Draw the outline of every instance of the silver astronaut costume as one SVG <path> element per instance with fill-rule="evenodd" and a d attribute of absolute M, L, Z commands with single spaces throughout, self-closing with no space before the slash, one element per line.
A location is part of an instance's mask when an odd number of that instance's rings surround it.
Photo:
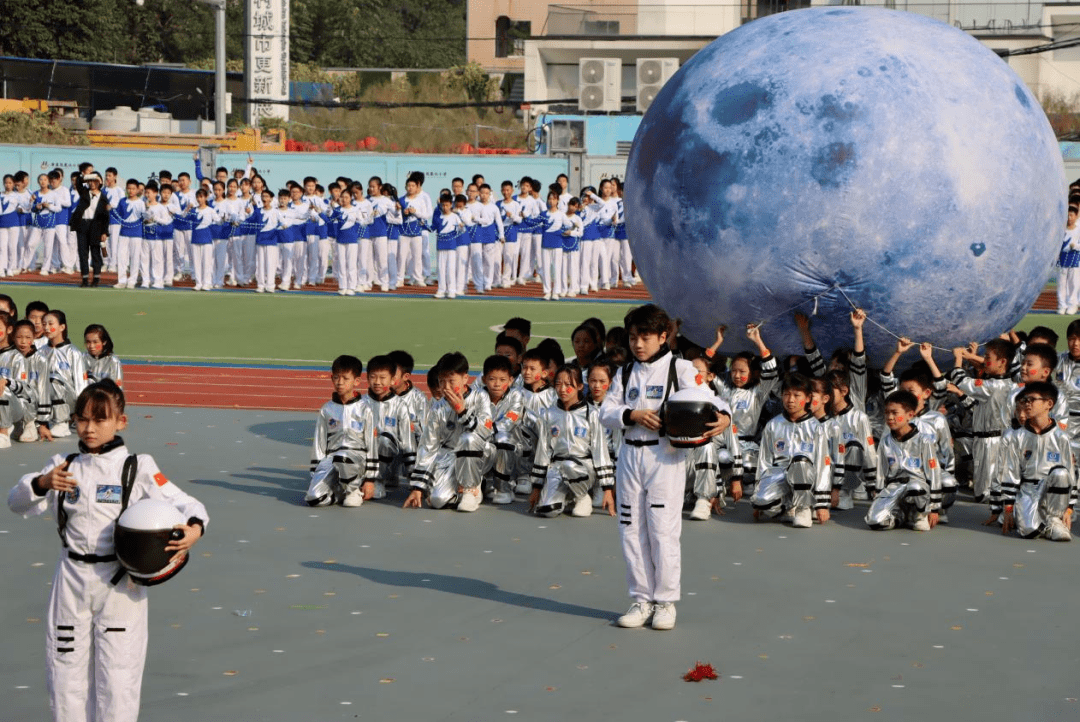
<path fill-rule="evenodd" d="M 762 434 L 758 464 L 758 482 L 751 500 L 753 509 L 773 518 L 786 510 L 803 508 L 828 509 L 832 485 L 831 459 L 828 454 L 828 442 L 823 425 L 810 413 L 805 413 L 800 419 L 792 421 L 782 414 L 769 421 Z"/>
<path fill-rule="evenodd" d="M 25 359 L 19 351 L 10 346 L 0 350 L 0 377 L 7 382 L 7 386 L 0 395 L 0 429 L 12 428 L 21 422 L 32 423 L 36 412 L 36 403 L 28 399 L 31 389 Z"/>
<path fill-rule="evenodd" d="M 915 418 L 914 422 L 923 433 L 932 433 L 941 478 L 942 490 L 942 511 L 947 511 L 955 502 L 958 491 L 958 483 L 955 476 L 955 458 L 953 442 L 948 420 L 938 412 L 925 409 L 922 413 Z"/>
<path fill-rule="evenodd" d="M 981 500 L 989 494 L 992 513 L 1001 513 L 1001 434 L 1007 426 L 1003 420 L 1006 414 L 1004 408 L 1015 385 L 1011 379 L 998 377 L 974 379 L 966 375 L 963 369 L 953 369 L 949 375 L 949 380 L 965 394 L 977 402 L 972 411 L 972 421 L 973 487 L 976 500 Z"/>
<path fill-rule="evenodd" d="M 422 430 L 423 420 L 429 408 L 429 398 L 410 383 L 409 387 L 403 392 L 398 395 L 404 402 L 408 410 L 412 428 L 414 453 L 418 445 Z M 406 471 L 400 462 L 396 466 L 399 483 L 407 485 L 412 466 Z M 413 460 L 415 463 L 415 454 Z"/>
<path fill-rule="evenodd" d="M 674 602 L 680 599 L 682 506 L 685 484 L 685 450 L 672 447 L 663 435 L 629 421 L 631 411 L 646 409 L 659 411 L 674 380 L 679 388 L 692 388 L 702 382 L 691 362 L 675 358 L 665 346 L 657 355 L 646 361 L 634 361 L 624 384 L 625 368 L 616 374 L 609 392 L 601 406 L 601 421 L 606 427 L 623 430 L 623 443 L 616 466 L 616 496 L 623 554 L 627 565 L 627 580 L 630 597 L 638 602 Z"/>
<path fill-rule="evenodd" d="M 1068 430 L 1072 442 L 1074 455 L 1080 457 L 1080 361 L 1074 361 L 1067 351 L 1059 355 L 1053 378 L 1059 392 L 1059 397 L 1065 396 L 1068 412 Z M 1063 416 L 1060 420 L 1065 420 Z"/>
<path fill-rule="evenodd" d="M 614 486 L 614 473 L 600 416 L 585 400 L 569 408 L 563 408 L 561 402 L 540 412 L 537 420 L 540 432 L 537 442 L 532 471 L 533 488 L 542 490 L 536 511 L 539 516 L 556 517 L 587 494 L 596 482 L 605 490 Z"/>
<path fill-rule="evenodd" d="M 413 488 L 424 491 L 432 508 L 441 508 L 458 500 L 458 488 L 472 489 L 481 486 L 484 449 L 491 435 L 493 427 L 490 400 L 487 394 L 467 389 L 464 398 L 465 409 L 459 416 L 445 399 L 436 402 L 427 414 L 410 483 Z"/>
<path fill-rule="evenodd" d="M 879 472 L 883 489 L 876 494 L 864 520 L 874 530 L 889 530 L 900 524 L 913 524 L 928 513 L 940 511 L 942 491 L 940 469 L 937 459 L 936 438 L 913 424 L 909 432 L 899 440 L 891 432 L 882 438 L 879 445 Z"/>
<path fill-rule="evenodd" d="M 147 644 L 147 588 L 124 577 L 115 585 L 111 582 L 120 570 L 113 548 L 114 525 L 121 512 L 121 471 L 129 453 L 119 437 L 95 454 L 79 454 L 68 467 L 78 485 L 77 491 L 64 493 L 67 522 L 62 534 L 64 544 L 53 581 L 46 618 L 47 683 L 54 720 L 66 722 L 133 722 L 138 717 L 141 683 Z M 165 478 L 150 455 L 139 455 L 129 505 L 146 498 L 168 501 L 188 519 L 209 523 L 205 506 Z M 52 510 L 58 518 L 58 493 L 51 490 L 40 496 L 33 489 L 32 480 L 66 461 L 64 455 L 54 455 L 41 471 L 23 476 L 8 495 L 8 504 L 13 512 L 29 517 Z"/>
<path fill-rule="evenodd" d="M 371 409 L 362 396 L 356 396 L 342 405 L 335 394 L 334 399 L 323 404 L 317 419 L 311 458 L 311 480 L 304 499 L 310 506 L 327 506 L 339 501 L 350 491 L 359 488 L 364 480 L 375 480 L 379 464 L 375 441 L 375 424 Z"/>
<path fill-rule="evenodd" d="M 878 459 L 869 418 L 866 413 L 855 408 L 853 404 L 849 404 L 845 409 L 832 416 L 824 423 L 826 435 L 830 444 L 831 465 L 833 470 L 832 488 L 853 491 L 865 485 L 867 489 L 876 488 Z"/>
<path fill-rule="evenodd" d="M 743 465 L 736 424 L 731 423 L 726 430 L 703 445 L 687 449 L 686 470 L 687 468 L 686 495 L 689 502 L 697 498 L 711 499 L 718 498 L 724 507 L 727 488 L 732 481 L 742 482 L 743 474 Z"/>
<path fill-rule="evenodd" d="M 525 396 L 520 388 L 511 387 L 497 403 L 492 406 L 493 433 L 485 448 L 483 467 L 483 475 L 491 477 L 491 484 L 495 493 L 514 494 L 516 476 L 518 472 L 522 446 L 521 425 L 526 413 L 525 408 Z"/>
<path fill-rule="evenodd" d="M 535 447 L 539 432 L 538 423 L 538 414 L 543 410 L 555 404 L 557 400 L 557 396 L 552 386 L 546 385 L 539 390 L 535 392 L 526 387 L 522 388 L 524 403 L 525 414 L 518 427 L 519 441 L 519 461 L 517 473 L 517 493 L 526 493 L 531 487 L 531 472 L 535 451 Z"/>
<path fill-rule="evenodd" d="M 86 355 L 67 341 L 52 348 L 49 358 L 49 381 L 51 388 L 51 402 L 52 408 L 50 420 L 54 424 L 69 424 L 76 399 L 89 382 L 86 365 Z"/>
<path fill-rule="evenodd" d="M 364 399 L 370 408 L 375 425 L 375 440 L 378 469 L 374 478 L 383 483 L 392 485 L 397 483 L 399 468 L 406 474 L 410 474 L 415 461 L 416 443 L 414 437 L 410 410 L 404 398 L 390 391 L 383 398 L 379 399 L 369 392 Z"/>
<path fill-rule="evenodd" d="M 97 357 L 86 356 L 88 383 L 94 383 L 108 378 L 116 382 L 118 386 L 123 386 L 123 374 L 122 365 L 120 359 L 111 353 Z"/>
<path fill-rule="evenodd" d="M 1069 434 L 1056 422 L 1043 431 L 1037 433 L 1029 425 L 1009 433 L 1003 449 L 1003 467 L 1002 500 L 1003 506 L 1013 505 L 1013 513 L 1018 533 L 1026 539 L 1045 533 L 1050 517 L 1061 519 L 1067 509 L 1074 508 L 1078 499 Z"/>
<path fill-rule="evenodd" d="M 762 411 L 771 393 L 777 388 L 779 381 L 778 365 L 775 357 L 771 355 L 762 359 L 760 382 L 752 388 L 736 388 L 726 378 L 721 381 L 718 395 L 727 402 L 732 414 L 731 426 L 736 426 L 743 469 L 742 475 L 744 482 L 752 482 L 757 472 L 759 445 L 757 432 Z"/>

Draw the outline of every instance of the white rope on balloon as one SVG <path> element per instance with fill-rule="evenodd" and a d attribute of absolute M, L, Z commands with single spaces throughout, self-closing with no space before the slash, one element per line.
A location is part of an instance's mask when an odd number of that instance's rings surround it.
<path fill-rule="evenodd" d="M 755 328 L 760 328 L 766 324 L 778 318 L 785 316 L 813 301 L 813 311 L 808 315 L 817 316 L 819 298 L 837 290 L 850 305 L 853 310 L 862 310 L 838 284 L 834 285 L 817 294 L 806 299 L 755 324 Z M 886 333 L 898 340 L 905 338 L 896 333 L 867 315 L 865 319 Z M 931 345 L 936 350 L 952 353 L 952 349 Z M 985 344 L 979 343 L 980 347 Z"/>

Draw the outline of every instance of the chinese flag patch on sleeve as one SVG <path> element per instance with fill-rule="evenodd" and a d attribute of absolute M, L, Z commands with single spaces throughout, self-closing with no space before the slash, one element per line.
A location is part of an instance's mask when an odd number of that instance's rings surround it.
<path fill-rule="evenodd" d="M 519 415 L 515 412 L 513 411 L 509 411 L 506 415 L 510 420 L 515 422 L 519 419 Z"/>
<path fill-rule="evenodd" d="M 492 429 L 493 427 L 493 423 L 491 419 L 487 419 L 484 424 L 487 429 Z"/>
<path fill-rule="evenodd" d="M 867 442 L 869 446 L 873 446 L 874 444 L 874 440 L 872 436 L 871 437 L 867 437 Z"/>
<path fill-rule="evenodd" d="M 700 385 L 699 386 L 704 384 L 704 379 L 702 374 L 698 373 L 695 377 L 695 381 L 696 385 Z"/>
<path fill-rule="evenodd" d="M 936 468 L 937 464 L 935 458 L 930 458 L 929 461 L 929 467 L 932 469 Z"/>
<path fill-rule="evenodd" d="M 159 471 L 153 477 L 155 482 L 159 487 L 165 485 L 169 480 Z"/>

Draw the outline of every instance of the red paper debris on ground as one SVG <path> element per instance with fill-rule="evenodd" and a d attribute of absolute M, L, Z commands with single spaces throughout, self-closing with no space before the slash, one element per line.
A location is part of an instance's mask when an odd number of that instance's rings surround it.
<path fill-rule="evenodd" d="M 690 682 L 699 682 L 705 679 L 715 680 L 718 679 L 718 675 L 711 663 L 705 663 L 697 662 L 695 666 L 688 671 L 683 677 L 684 680 Z"/>

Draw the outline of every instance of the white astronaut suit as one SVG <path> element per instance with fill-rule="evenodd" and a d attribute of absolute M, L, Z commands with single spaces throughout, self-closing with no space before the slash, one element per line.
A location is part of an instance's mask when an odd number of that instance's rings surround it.
<path fill-rule="evenodd" d="M 113 583 L 121 569 L 114 553 L 114 525 L 121 512 L 121 472 L 129 453 L 119 436 L 96 454 L 77 454 L 68 467 L 78 483 L 77 491 L 65 493 L 61 515 L 56 490 L 39 494 L 34 480 L 67 460 L 64 455 L 54 455 L 41 471 L 24 475 L 7 496 L 10 509 L 29 518 L 52 510 L 59 518 L 68 517 L 61 533 L 64 543 L 52 585 L 46 618 L 47 687 L 54 721 L 63 722 L 133 722 L 138 716 L 142 676 L 147 646 L 147 589 L 125 576 Z M 168 480 L 160 471 L 151 456 L 140 454 L 128 505 L 147 498 L 165 501 L 175 506 L 190 523 L 208 524 L 206 507 Z"/>

